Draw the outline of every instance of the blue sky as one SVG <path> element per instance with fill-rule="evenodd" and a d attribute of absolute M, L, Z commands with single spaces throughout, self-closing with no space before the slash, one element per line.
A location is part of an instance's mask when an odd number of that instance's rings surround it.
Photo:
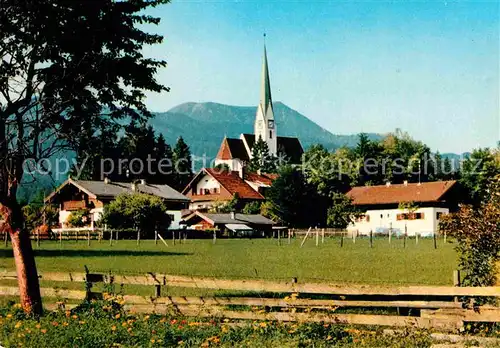
<path fill-rule="evenodd" d="M 417 2 L 347 1 L 296 1 L 262 0 L 244 1 L 175 0 L 170 4 L 154 9 L 151 14 L 162 18 L 161 26 L 151 29 L 165 36 L 164 44 L 146 50 L 147 54 L 165 59 L 169 66 L 159 72 L 158 79 L 172 89 L 170 93 L 148 95 L 147 105 L 154 111 L 165 111 L 178 104 L 189 101 L 201 102 L 210 101 L 234 105 L 257 105 L 259 98 L 259 85 L 263 38 L 265 31 L 274 101 L 284 102 L 335 134 L 350 134 L 362 132 L 386 133 L 399 127 L 440 152 L 463 152 L 477 147 L 494 146 L 500 138 L 499 65 L 500 28 L 499 23 L 499 2 L 421 1 Z"/>

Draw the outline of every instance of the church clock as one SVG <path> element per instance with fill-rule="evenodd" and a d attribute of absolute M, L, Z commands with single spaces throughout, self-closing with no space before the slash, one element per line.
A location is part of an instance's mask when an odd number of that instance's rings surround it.
<path fill-rule="evenodd" d="M 274 120 L 268 120 L 268 128 L 273 129 L 274 127 Z"/>

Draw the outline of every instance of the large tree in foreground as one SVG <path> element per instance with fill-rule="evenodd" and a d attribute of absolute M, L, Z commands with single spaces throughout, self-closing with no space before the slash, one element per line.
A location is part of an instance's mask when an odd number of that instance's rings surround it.
<path fill-rule="evenodd" d="M 22 164 L 29 158 L 39 163 L 42 159 L 51 157 L 58 151 L 77 147 L 81 150 L 88 138 L 99 136 L 99 130 L 119 119 L 129 118 L 138 120 L 149 116 L 144 103 L 145 91 L 161 92 L 168 89 L 156 81 L 154 76 L 159 68 L 165 66 L 165 62 L 143 57 L 143 46 L 162 43 L 162 37 L 144 32 L 144 24 L 158 24 L 159 19 L 144 14 L 146 9 L 168 2 L 168 0 L 101 0 L 97 1 L 79 0 L 0 0 L 0 230 L 7 231 L 11 238 L 18 278 L 21 304 L 26 312 L 40 313 L 42 308 L 36 267 L 28 231 L 23 228 L 23 215 L 16 198 L 19 183 L 26 180 Z"/>

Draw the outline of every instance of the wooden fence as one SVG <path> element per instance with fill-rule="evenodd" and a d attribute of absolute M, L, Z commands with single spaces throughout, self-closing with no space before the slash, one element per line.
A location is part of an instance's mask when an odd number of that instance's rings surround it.
<path fill-rule="evenodd" d="M 42 281 L 82 283 L 82 287 L 88 290 L 68 290 L 60 288 L 42 288 L 41 291 L 47 308 L 56 308 L 61 305 L 67 308 L 75 305 L 61 303 L 92 298 L 102 298 L 102 293 L 92 292 L 93 285 L 97 283 L 120 285 L 134 285 L 151 286 L 151 296 L 123 295 L 126 309 L 136 312 L 153 313 L 175 313 L 186 316 L 215 317 L 239 320 L 273 320 L 291 322 L 295 321 L 394 326 L 413 326 L 425 328 L 437 328 L 453 331 L 459 329 L 467 322 L 500 322 L 500 307 L 486 306 L 467 309 L 458 301 L 458 297 L 500 297 L 500 287 L 399 286 L 347 285 L 339 285 L 324 283 L 302 283 L 293 278 L 290 282 L 277 282 L 262 280 L 237 280 L 169 275 L 165 274 L 119 275 L 88 273 L 44 273 L 40 275 Z M 254 297 L 180 297 L 161 296 L 162 287 L 173 287 L 222 290 L 257 293 Z M 0 286 L 0 296 L 14 296 L 19 293 L 16 287 Z M 0 280 L 16 279 L 15 272 L 1 271 Z M 387 314 L 369 314 L 373 309 L 385 309 Z M 369 313 L 359 314 L 360 309 Z M 354 308 L 358 313 L 351 313 Z"/>

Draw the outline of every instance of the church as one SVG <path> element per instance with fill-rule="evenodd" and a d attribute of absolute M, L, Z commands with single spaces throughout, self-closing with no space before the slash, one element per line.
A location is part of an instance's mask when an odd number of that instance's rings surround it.
<path fill-rule="evenodd" d="M 215 165 L 227 165 L 231 171 L 243 172 L 245 165 L 252 159 L 252 150 L 256 142 L 259 138 L 263 139 L 267 144 L 270 155 L 280 158 L 289 164 L 300 164 L 303 152 L 303 148 L 298 138 L 278 136 L 278 128 L 275 119 L 272 98 L 266 47 L 264 45 L 264 54 L 262 68 L 260 102 L 257 108 L 254 126 L 254 134 L 241 134 L 239 138 L 224 138 L 221 145 L 215 160 Z"/>
<path fill-rule="evenodd" d="M 287 164 L 300 164 L 302 155 L 304 151 L 298 138 L 278 136 L 274 114 L 266 49 L 264 46 L 264 54 L 262 70 L 262 81 L 260 102 L 256 112 L 256 117 L 254 127 L 254 134 L 241 134 L 239 138 L 224 138 L 217 155 L 215 165 L 225 165 L 230 169 L 221 171 L 215 168 L 203 168 L 181 192 L 191 200 L 189 211 L 208 211 L 221 204 L 225 204 L 237 195 L 242 206 L 250 202 L 265 200 L 265 192 L 271 185 L 278 175 L 267 173 L 252 173 L 245 168 L 252 157 L 252 149 L 259 138 L 263 139 L 267 144 L 270 155 L 283 158 Z"/>

